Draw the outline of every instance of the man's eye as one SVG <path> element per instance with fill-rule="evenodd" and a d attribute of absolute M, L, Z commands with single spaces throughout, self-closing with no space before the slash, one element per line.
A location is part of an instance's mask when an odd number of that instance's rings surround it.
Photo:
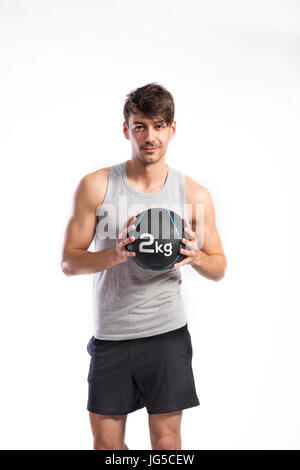
<path fill-rule="evenodd" d="M 135 126 L 135 130 L 143 129 L 145 127 L 140 125 L 139 126 Z M 156 125 L 156 127 L 162 128 L 164 126 L 160 125 Z"/>

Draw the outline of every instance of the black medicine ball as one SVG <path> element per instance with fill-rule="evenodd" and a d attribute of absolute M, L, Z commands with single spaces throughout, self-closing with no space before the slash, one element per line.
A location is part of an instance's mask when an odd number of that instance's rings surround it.
<path fill-rule="evenodd" d="M 173 211 L 162 208 L 151 208 L 138 214 L 134 222 L 135 229 L 127 234 L 128 237 L 134 236 L 135 240 L 124 247 L 129 251 L 133 251 L 137 254 L 131 259 L 140 266 L 146 269 L 155 270 L 164 270 L 172 267 L 176 262 L 180 262 L 187 257 L 180 252 L 180 248 L 189 249 L 181 240 L 183 237 L 190 240 L 189 235 L 184 232 L 185 222 L 183 218 Z"/>

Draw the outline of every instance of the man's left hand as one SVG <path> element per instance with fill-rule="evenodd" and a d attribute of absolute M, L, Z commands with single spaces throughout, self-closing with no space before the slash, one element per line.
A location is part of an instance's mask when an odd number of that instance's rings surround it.
<path fill-rule="evenodd" d="M 186 255 L 186 258 L 180 262 L 173 265 L 174 268 L 177 268 L 183 266 L 187 264 L 192 264 L 199 260 L 199 256 L 200 257 L 202 252 L 199 248 L 198 241 L 195 232 L 193 232 L 190 225 L 188 221 L 184 218 L 185 221 L 187 225 L 185 226 L 184 231 L 190 236 L 191 240 L 184 238 L 181 239 L 184 244 L 189 248 L 188 250 L 183 248 L 180 249 L 180 253 Z"/>

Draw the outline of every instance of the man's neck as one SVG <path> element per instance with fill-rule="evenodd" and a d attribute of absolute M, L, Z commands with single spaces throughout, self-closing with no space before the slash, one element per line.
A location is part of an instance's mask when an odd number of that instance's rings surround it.
<path fill-rule="evenodd" d="M 126 171 L 128 180 L 132 181 L 145 192 L 155 191 L 158 187 L 162 187 L 165 183 L 168 173 L 168 166 L 163 159 L 156 163 L 144 164 L 135 159 L 126 161 Z"/>

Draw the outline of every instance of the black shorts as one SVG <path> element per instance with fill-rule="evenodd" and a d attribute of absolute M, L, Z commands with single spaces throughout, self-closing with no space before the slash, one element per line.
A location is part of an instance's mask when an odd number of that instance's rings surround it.
<path fill-rule="evenodd" d="M 87 349 L 91 357 L 88 378 L 88 398 L 87 409 L 94 413 L 109 415 L 114 414 L 127 414 L 146 406 L 148 414 L 167 413 L 193 407 L 200 405 L 195 386 L 192 368 L 192 357 L 193 353 L 190 335 L 187 324 L 181 328 L 150 337 L 116 341 L 91 338 L 88 344 Z"/>

